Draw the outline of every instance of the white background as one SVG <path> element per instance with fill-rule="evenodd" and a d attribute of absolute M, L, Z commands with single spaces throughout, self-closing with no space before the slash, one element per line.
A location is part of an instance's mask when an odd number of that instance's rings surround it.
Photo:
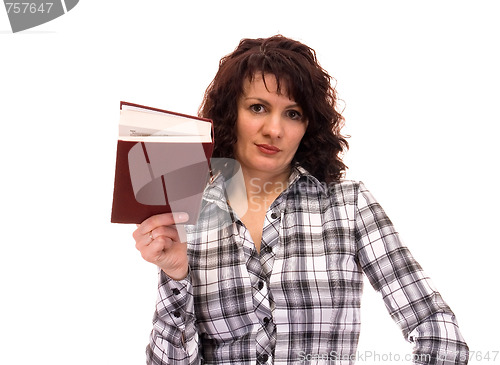
<path fill-rule="evenodd" d="M 499 197 L 497 125 L 500 121 L 500 57 L 498 51 L 500 24 L 494 1 L 251 1 L 82 1 L 69 13 L 53 21 L 24 32 L 12 34 L 5 10 L 0 9 L 0 157 L 1 161 L 0 364 L 143 364 L 156 295 L 156 268 L 143 261 L 133 245 L 132 226 L 109 224 L 120 99 L 195 115 L 205 89 L 214 75 L 220 58 L 234 49 L 241 38 L 270 36 L 279 33 L 301 41 L 316 49 L 320 63 L 335 77 L 351 146 L 345 160 L 350 167 L 347 178 L 363 180 L 386 210 L 410 248 L 456 314 L 463 333 L 473 352 L 500 351 L 498 305 Z M 359 353 L 404 356 L 412 351 L 385 310 L 382 300 L 367 282 L 363 304 L 363 322 Z M 475 355 L 470 363 L 494 363 Z"/>

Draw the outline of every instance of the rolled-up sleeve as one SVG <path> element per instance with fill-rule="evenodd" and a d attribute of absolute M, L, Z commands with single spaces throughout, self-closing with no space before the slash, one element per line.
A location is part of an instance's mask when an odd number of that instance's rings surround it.
<path fill-rule="evenodd" d="M 360 264 L 371 285 L 382 295 L 387 309 L 391 316 L 401 329 L 405 339 L 414 344 L 414 364 L 468 364 L 468 348 L 459 330 L 456 319 L 453 313 L 410 252 L 403 244 L 393 225 L 381 207 L 364 185 L 360 182 L 357 203 L 355 229 L 357 249 Z"/>

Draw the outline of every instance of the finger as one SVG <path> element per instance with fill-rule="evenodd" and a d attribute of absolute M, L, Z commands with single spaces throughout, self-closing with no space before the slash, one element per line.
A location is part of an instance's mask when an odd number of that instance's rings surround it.
<path fill-rule="evenodd" d="M 154 229 L 153 231 L 148 232 L 144 235 L 143 236 L 141 232 L 134 232 L 134 237 L 136 241 L 136 248 L 141 251 L 146 247 L 150 245 L 158 236 Z"/>
<path fill-rule="evenodd" d="M 185 237 L 183 226 L 164 226 L 160 226 L 151 231 L 146 233 L 146 234 L 138 237 L 136 244 L 136 248 L 141 251 L 149 246 L 156 240 L 156 243 L 161 242 L 170 245 L 176 242 L 185 242 L 185 240 L 181 241 L 179 235 L 178 230 L 181 230 L 182 227 L 183 236 Z"/>
<path fill-rule="evenodd" d="M 188 221 L 189 217 L 186 213 L 167 213 L 155 215 L 145 220 L 137 229 L 143 234 L 145 234 L 160 226 L 167 226 L 184 223 Z"/>
<path fill-rule="evenodd" d="M 148 243 L 154 239 L 152 231 L 144 231 L 140 226 L 132 233 L 133 237 L 136 242 L 136 244 L 141 245 L 147 243 Z"/>
<path fill-rule="evenodd" d="M 142 236 L 141 238 L 137 239 L 136 240 L 136 244 L 135 246 L 137 250 L 142 251 L 148 247 L 154 240 L 153 240 L 148 236 Z"/>
<path fill-rule="evenodd" d="M 163 239 L 159 239 L 152 242 L 149 246 L 144 249 L 140 251 L 143 258 L 145 260 L 152 263 L 157 263 L 162 259 L 165 254 L 167 247 L 168 243 Z"/>
<path fill-rule="evenodd" d="M 169 225 L 171 221 L 174 221 L 174 217 L 172 213 L 166 213 L 164 214 L 156 215 L 148 218 L 140 224 L 136 224 L 137 227 L 133 234 L 134 239 L 138 242 L 143 240 L 143 236 L 149 236 L 149 233 L 159 226 L 164 225 Z"/>
<path fill-rule="evenodd" d="M 162 237 L 166 237 L 172 240 L 173 241 L 179 241 L 179 236 L 178 232 L 179 226 L 160 226 L 160 227 L 155 228 L 153 237 L 155 238 Z"/>

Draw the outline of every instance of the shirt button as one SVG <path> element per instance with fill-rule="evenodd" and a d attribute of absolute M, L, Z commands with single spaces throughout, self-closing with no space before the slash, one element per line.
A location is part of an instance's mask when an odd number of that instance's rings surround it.
<path fill-rule="evenodd" d="M 264 285 L 263 281 L 259 281 L 258 284 L 258 289 L 261 290 L 263 289 Z"/>
<path fill-rule="evenodd" d="M 174 311 L 176 312 L 173 312 L 174 317 L 179 318 L 181 315 L 179 311 Z"/>
<path fill-rule="evenodd" d="M 271 218 L 274 219 L 278 218 L 278 217 L 277 213 L 273 212 L 271 215 Z"/>
<path fill-rule="evenodd" d="M 175 287 L 172 291 L 174 295 L 179 295 L 180 294 L 180 290 L 176 288 Z"/>
<path fill-rule="evenodd" d="M 269 324 L 270 320 L 268 317 L 265 317 L 263 320 L 263 321 L 265 325 Z"/>
<path fill-rule="evenodd" d="M 266 354 L 262 354 L 258 356 L 258 359 L 259 363 L 264 363 L 268 360 L 269 356 Z"/>

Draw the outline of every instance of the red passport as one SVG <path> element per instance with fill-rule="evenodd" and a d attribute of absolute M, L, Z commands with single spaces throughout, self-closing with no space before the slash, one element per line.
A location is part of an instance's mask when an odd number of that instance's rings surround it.
<path fill-rule="evenodd" d="M 120 107 L 120 120 L 117 147 L 114 189 L 111 219 L 111 223 L 140 223 L 152 215 L 169 212 L 187 212 L 190 218 L 186 224 L 195 224 L 199 215 L 203 192 L 209 179 L 210 171 L 210 160 L 213 149 L 213 125 L 211 120 L 121 101 Z"/>

